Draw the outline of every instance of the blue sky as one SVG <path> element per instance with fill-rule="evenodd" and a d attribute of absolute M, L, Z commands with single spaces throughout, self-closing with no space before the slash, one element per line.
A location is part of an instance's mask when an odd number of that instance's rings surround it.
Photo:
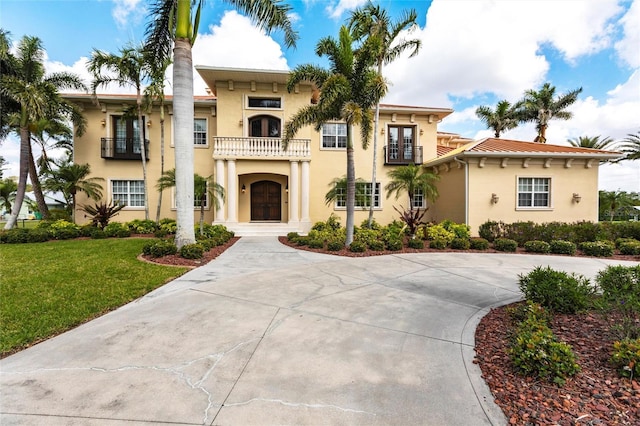
<path fill-rule="evenodd" d="M 501 98 L 514 102 L 526 91 L 550 81 L 560 94 L 582 86 L 583 92 L 571 109 L 575 117 L 569 121 L 552 121 L 547 134 L 549 143 L 566 144 L 568 138 L 601 135 L 618 140 L 640 129 L 640 0 L 378 0 L 392 17 L 399 17 L 403 9 L 414 8 L 418 14 L 418 27 L 406 37 L 422 39 L 423 48 L 415 58 L 404 57 L 385 68 L 384 73 L 391 85 L 385 103 L 452 108 L 456 111 L 439 125 L 439 129 L 475 139 L 492 135 L 474 115 L 478 105 L 494 106 Z M 94 48 L 116 53 L 126 43 L 143 41 L 146 18 L 146 1 L 135 0 L 1 0 L 0 5 L 0 27 L 9 31 L 14 42 L 27 35 L 40 37 L 47 52 L 47 70 L 52 71 L 73 71 L 89 80 L 84 63 Z M 193 52 L 195 65 L 276 69 L 291 69 L 303 63 L 323 63 L 314 54 L 315 43 L 323 36 L 337 36 L 338 30 L 354 8 L 364 4 L 364 0 L 292 0 L 294 27 L 301 37 L 296 49 L 285 49 L 279 32 L 267 35 L 223 1 L 208 0 L 204 7 L 198 37 Z M 600 189 L 640 191 L 640 161 L 601 166 Z M 17 144 L 8 139 L 1 146 L 2 155 L 10 162 L 8 175 L 17 173 Z M 534 125 L 525 125 L 504 134 L 505 139 L 534 140 Z M 204 94 L 204 85 L 198 78 L 195 82 L 196 94 Z M 115 88 L 110 90 L 121 93 L 131 90 Z"/>

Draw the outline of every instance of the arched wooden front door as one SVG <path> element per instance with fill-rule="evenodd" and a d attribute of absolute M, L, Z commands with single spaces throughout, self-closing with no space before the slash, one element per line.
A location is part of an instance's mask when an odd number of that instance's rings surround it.
<path fill-rule="evenodd" d="M 271 181 L 260 181 L 252 184 L 250 192 L 251 198 L 251 221 L 281 221 L 281 184 Z"/>

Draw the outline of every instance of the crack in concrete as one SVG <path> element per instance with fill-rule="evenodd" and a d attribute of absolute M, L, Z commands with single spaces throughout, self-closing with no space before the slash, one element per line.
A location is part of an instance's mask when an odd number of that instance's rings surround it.
<path fill-rule="evenodd" d="M 257 398 L 253 398 L 249 400 L 242 402 L 227 404 L 224 405 L 224 407 L 230 407 L 247 405 L 253 402 L 260 402 L 275 403 L 291 407 L 300 407 L 322 409 L 326 408 L 340 410 L 338 411 L 346 412 L 370 415 L 371 416 L 377 416 L 377 414 L 375 413 L 359 410 L 348 408 L 346 408 L 331 404 L 312 404 L 304 403 L 288 402 L 283 400 L 277 399 Z"/>

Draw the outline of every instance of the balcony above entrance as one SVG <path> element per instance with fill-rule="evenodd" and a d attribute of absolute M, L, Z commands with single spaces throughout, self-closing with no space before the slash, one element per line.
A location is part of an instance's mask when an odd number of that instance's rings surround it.
<path fill-rule="evenodd" d="M 280 160 L 287 159 L 310 159 L 311 155 L 309 139 L 294 139 L 290 140 L 287 149 L 283 150 L 282 138 L 248 137 L 213 137 L 214 148 L 213 157 L 219 158 Z"/>

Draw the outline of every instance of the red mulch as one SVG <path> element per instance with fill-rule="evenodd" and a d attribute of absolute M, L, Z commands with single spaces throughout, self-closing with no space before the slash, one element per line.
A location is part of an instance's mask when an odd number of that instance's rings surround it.
<path fill-rule="evenodd" d="M 516 373 L 507 353 L 510 318 L 506 312 L 507 305 L 491 310 L 480 322 L 476 330 L 476 362 L 482 370 L 484 379 L 511 425 L 640 425 L 640 385 L 637 381 L 618 377 L 617 372 L 609 363 L 614 338 L 609 331 L 609 325 L 599 313 L 586 313 L 574 315 L 555 315 L 551 327 L 556 336 L 561 340 L 571 345 L 582 370 L 575 376 L 568 378 L 563 387 L 536 378 L 524 377 Z M 405 248 L 399 251 L 369 251 L 362 253 L 353 253 L 345 249 L 333 252 L 290 243 L 286 237 L 278 237 L 281 243 L 299 249 L 341 256 L 360 257 L 398 253 L 441 252 L 450 251 L 476 253 L 504 253 L 495 251 L 415 249 Z M 169 265 L 196 267 L 209 262 L 237 241 L 237 236 L 224 245 L 213 249 L 202 259 L 195 261 L 173 256 L 147 260 Z M 639 261 L 640 256 L 625 256 L 617 254 L 612 259 Z M 520 247 L 517 253 L 525 253 Z"/>
<path fill-rule="evenodd" d="M 217 257 L 239 240 L 240 237 L 233 237 L 223 245 L 217 246 L 206 252 L 204 254 L 203 258 L 199 259 L 187 259 L 183 258 L 178 255 L 170 255 L 156 258 L 146 255 L 139 256 L 146 261 L 163 265 L 184 267 L 195 268 L 206 264 Z"/>

